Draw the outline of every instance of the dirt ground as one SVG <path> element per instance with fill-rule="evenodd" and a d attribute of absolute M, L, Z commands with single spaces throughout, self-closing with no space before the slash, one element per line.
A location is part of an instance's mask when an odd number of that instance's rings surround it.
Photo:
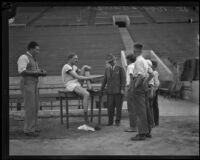
<path fill-rule="evenodd" d="M 10 155 L 199 155 L 199 116 L 160 116 L 160 125 L 152 130 L 152 135 L 153 137 L 144 141 L 132 141 L 129 139 L 137 133 L 128 133 L 123 131 L 128 125 L 128 117 L 125 112 L 122 119 L 121 126 L 106 126 L 107 121 L 107 117 L 103 117 L 102 120 L 101 130 L 95 132 L 78 130 L 77 127 L 81 125 L 83 121 L 83 117 L 70 117 L 70 128 L 67 130 L 65 125 L 60 125 L 60 118 L 39 118 L 39 125 L 42 131 L 39 137 L 35 138 L 29 138 L 25 137 L 22 131 L 23 129 L 23 121 L 21 121 L 10 118 L 10 140 L 9 147 Z M 98 121 L 95 117 L 93 125 Z"/>

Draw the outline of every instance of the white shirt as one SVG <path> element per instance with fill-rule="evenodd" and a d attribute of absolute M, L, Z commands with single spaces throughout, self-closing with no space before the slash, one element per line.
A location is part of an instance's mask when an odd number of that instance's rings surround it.
<path fill-rule="evenodd" d="M 154 76 L 149 82 L 149 84 L 153 85 L 153 87 L 156 91 L 157 90 L 160 84 L 160 82 L 158 78 L 159 74 L 157 71 L 153 71 Z"/>
<path fill-rule="evenodd" d="M 134 77 L 138 75 L 139 74 L 143 75 L 145 77 L 149 76 L 148 75 L 148 67 L 149 69 L 147 61 L 145 60 L 143 56 L 142 57 L 141 55 L 137 57 L 135 62 L 135 66 L 133 75 Z"/>
<path fill-rule="evenodd" d="M 18 73 L 22 73 L 25 69 L 26 71 L 26 68 L 29 62 L 29 60 L 27 56 L 27 55 L 23 54 L 25 55 L 21 55 L 18 60 L 17 62 L 18 68 Z M 28 55 L 33 56 L 28 52 L 27 50 L 27 54 L 30 54 Z"/>
<path fill-rule="evenodd" d="M 66 84 L 70 81 L 74 80 L 77 81 L 77 79 L 76 79 L 71 75 L 68 73 L 66 72 L 71 71 L 72 71 L 76 72 L 78 69 L 78 67 L 74 65 L 72 66 L 68 65 L 70 64 L 65 64 L 62 69 L 62 74 L 61 72 L 62 79 L 64 84 Z"/>
<path fill-rule="evenodd" d="M 126 85 L 129 85 L 130 83 L 130 74 L 134 75 L 133 74 L 135 66 L 135 63 L 132 63 L 128 65 L 126 75 L 127 73 L 126 80 Z"/>
<path fill-rule="evenodd" d="M 154 89 L 156 89 L 157 90 L 160 84 L 160 82 L 158 78 L 159 77 L 159 73 L 156 71 L 152 72 L 154 73 Z"/>

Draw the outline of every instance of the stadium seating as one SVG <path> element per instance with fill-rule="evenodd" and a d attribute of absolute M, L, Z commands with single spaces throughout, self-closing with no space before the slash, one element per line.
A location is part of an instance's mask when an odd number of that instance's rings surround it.
<path fill-rule="evenodd" d="M 120 51 L 124 49 L 119 32 L 117 27 L 110 26 L 88 27 L 78 27 L 59 27 L 55 29 L 54 27 L 43 27 L 11 28 L 9 30 L 9 72 L 10 76 L 18 76 L 17 69 L 17 60 L 20 55 L 25 53 L 28 42 L 34 40 L 40 44 L 40 53 L 38 57 L 39 61 L 39 66 L 47 71 L 49 75 L 60 75 L 62 67 L 67 61 L 67 56 L 69 53 L 69 51 L 75 51 L 79 56 L 80 61 L 79 66 L 86 64 L 93 66 L 92 73 L 95 74 L 103 74 L 105 67 L 105 54 L 112 53 L 117 56 L 120 56 Z"/>
<path fill-rule="evenodd" d="M 31 24 L 30 27 L 25 28 L 19 27 L 10 27 L 9 44 L 9 72 L 11 76 L 17 76 L 17 67 L 16 63 L 18 56 L 26 52 L 26 46 L 29 41 L 34 40 L 38 42 L 41 46 L 41 53 L 39 56 L 39 60 L 40 66 L 47 70 L 50 75 L 60 75 L 60 68 L 65 64 L 68 51 L 74 51 L 79 54 L 80 62 L 80 66 L 86 63 L 93 66 L 93 72 L 97 74 L 102 74 L 104 67 L 104 58 L 105 54 L 112 52 L 118 56 L 123 48 L 124 49 L 118 29 L 112 26 L 112 15 L 128 15 L 131 21 L 131 24 L 128 28 L 133 40 L 144 44 L 144 49 L 149 49 L 154 51 L 159 56 L 165 58 L 170 57 L 173 62 L 183 63 L 187 58 L 198 57 L 198 51 L 197 34 L 199 34 L 199 28 L 198 23 L 187 23 L 181 24 L 174 20 L 176 18 L 183 22 L 189 17 L 195 17 L 198 19 L 197 13 L 185 7 L 142 7 L 120 6 L 113 6 L 103 7 L 104 6 L 92 8 L 90 7 L 21 7 L 17 8 L 17 13 L 15 19 L 15 23 L 20 23 Z M 147 17 L 147 14 L 155 20 L 155 22 L 150 22 Z M 95 23 L 97 26 L 87 26 L 88 22 Z M 163 19 L 166 24 L 157 24 L 160 23 L 159 19 Z M 167 24 L 168 22 L 172 22 L 171 20 L 178 23 Z M 88 60 L 88 54 L 90 57 Z M 48 62 L 46 59 L 48 56 Z"/>
<path fill-rule="evenodd" d="M 90 8 L 88 7 L 51 7 L 48 11 L 43 14 L 41 18 L 34 22 L 33 26 L 49 26 L 54 25 L 52 26 L 58 25 L 56 26 L 65 25 L 87 25 L 88 23 L 90 11 Z"/>
<path fill-rule="evenodd" d="M 97 10 L 95 22 L 95 24 L 112 24 L 112 16 L 117 15 L 128 15 L 132 24 L 137 23 L 148 23 L 147 20 L 139 10 L 135 7 L 123 6 L 125 7 L 98 7 Z"/>
<path fill-rule="evenodd" d="M 133 39 L 137 42 L 144 44 L 144 49 L 151 49 L 159 56 L 165 57 L 169 57 L 175 62 L 183 62 L 185 58 L 198 57 L 199 52 L 198 49 L 197 39 L 197 35 L 199 32 L 199 25 L 195 23 L 191 24 L 183 24 L 154 24 L 136 25 L 132 25 L 128 27 L 128 29 Z"/>
<path fill-rule="evenodd" d="M 49 8 L 50 7 L 17 7 L 16 11 L 17 13 L 15 17 L 14 25 L 15 24 L 24 24 L 26 25 L 39 16 Z"/>
<path fill-rule="evenodd" d="M 189 9 L 185 7 L 143 7 L 146 11 L 156 22 L 157 23 L 168 23 L 175 22 L 173 23 L 182 22 L 188 22 L 189 19 L 192 19 L 194 23 L 195 22 L 199 22 L 199 16 L 196 12 Z"/>

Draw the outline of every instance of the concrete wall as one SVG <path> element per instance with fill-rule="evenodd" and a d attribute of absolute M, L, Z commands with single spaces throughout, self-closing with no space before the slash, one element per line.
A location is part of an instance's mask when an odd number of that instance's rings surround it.
<path fill-rule="evenodd" d="M 199 81 L 193 81 L 191 82 L 187 81 L 183 81 L 184 85 L 183 84 L 183 89 L 182 96 L 183 94 L 183 99 L 194 102 L 195 103 L 199 103 Z"/>
<path fill-rule="evenodd" d="M 143 54 L 144 58 L 153 60 L 157 61 L 157 70 L 159 74 L 159 80 L 162 81 L 172 81 L 174 79 L 172 71 L 168 68 L 158 56 L 151 50 L 143 50 Z"/>

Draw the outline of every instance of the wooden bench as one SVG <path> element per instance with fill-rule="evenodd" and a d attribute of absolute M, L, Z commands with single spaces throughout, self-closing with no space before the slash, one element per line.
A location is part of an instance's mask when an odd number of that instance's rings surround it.
<path fill-rule="evenodd" d="M 165 97 L 169 97 L 170 94 L 172 90 L 175 86 L 175 83 L 172 81 L 163 81 L 165 82 L 161 82 L 161 84 L 159 88 L 159 94 L 164 96 Z"/>
<path fill-rule="evenodd" d="M 48 85 L 43 85 L 38 87 L 39 93 L 39 97 L 40 106 L 40 110 L 42 110 L 42 107 L 41 102 L 50 102 L 51 104 L 51 110 L 53 106 L 52 102 L 55 101 L 59 101 L 58 93 L 57 92 L 53 93 L 40 93 L 41 92 L 43 91 L 41 90 L 47 90 L 51 89 L 55 90 L 64 89 L 64 88 L 63 84 L 52 84 Z M 17 110 L 21 110 L 21 105 L 23 102 L 23 97 L 21 91 L 21 87 L 20 89 L 19 85 L 10 85 L 9 91 L 10 90 L 11 92 L 14 91 L 18 93 L 10 93 L 9 97 L 9 101 L 11 108 L 12 111 L 12 104 L 15 103 L 17 104 Z M 81 104 L 82 101 L 79 101 L 77 106 L 78 106 L 79 110 L 82 106 L 82 102 Z"/>
<path fill-rule="evenodd" d="M 60 112 L 61 124 L 63 124 L 63 100 L 65 100 L 66 106 L 66 127 L 69 128 L 69 112 L 68 101 L 71 100 L 78 100 L 82 99 L 82 97 L 78 95 L 74 92 L 64 91 L 65 90 L 62 90 L 58 91 L 58 93 L 60 101 Z M 92 123 L 93 119 L 93 111 L 94 97 L 97 96 L 98 96 L 100 105 L 99 104 L 98 121 L 99 126 L 101 123 L 101 116 L 102 100 L 102 96 L 103 96 L 101 91 L 98 91 L 88 90 L 90 94 L 91 98 L 91 118 L 90 120 Z"/>
<path fill-rule="evenodd" d="M 169 82 L 167 87 L 165 87 L 161 86 L 159 89 L 159 93 L 165 97 L 172 98 L 172 97 L 179 98 L 177 97 L 181 98 L 181 92 L 183 85 L 183 83 L 179 81 L 175 82 L 171 81 L 172 82 Z"/>

